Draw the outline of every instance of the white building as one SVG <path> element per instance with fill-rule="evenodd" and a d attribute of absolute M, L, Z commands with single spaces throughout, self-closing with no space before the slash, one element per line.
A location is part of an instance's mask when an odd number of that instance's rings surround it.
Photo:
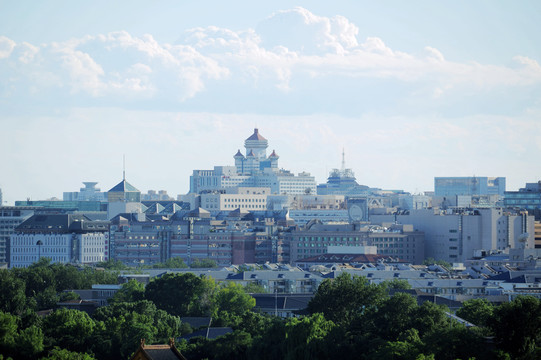
<path fill-rule="evenodd" d="M 230 211 L 238 208 L 250 211 L 265 211 L 267 208 L 267 197 L 270 193 L 270 188 L 249 188 L 240 187 L 231 189 L 224 193 L 219 192 L 205 193 L 200 194 L 200 207 L 210 211 Z"/>
<path fill-rule="evenodd" d="M 18 226 L 10 238 L 10 267 L 27 267 L 43 257 L 50 258 L 53 263 L 90 264 L 108 260 L 108 222 L 100 221 L 92 221 L 83 215 L 55 214 L 53 215 L 34 215 Z"/>
<path fill-rule="evenodd" d="M 289 171 L 278 168 L 278 161 L 279 157 L 274 150 L 268 157 L 266 151 L 269 142 L 259 134 L 258 129 L 254 129 L 254 133 L 245 140 L 245 156 L 239 149 L 234 156 L 235 166 L 215 166 L 213 170 L 194 170 L 190 180 L 190 193 L 201 193 L 207 191 L 218 191 L 222 189 L 234 187 L 269 187 L 272 194 L 295 194 L 316 193 L 316 185 L 315 178 L 308 173 L 304 172 L 295 175 Z"/>

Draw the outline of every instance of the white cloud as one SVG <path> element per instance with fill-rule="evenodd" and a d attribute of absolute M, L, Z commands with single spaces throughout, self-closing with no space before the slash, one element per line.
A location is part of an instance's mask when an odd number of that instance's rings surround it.
<path fill-rule="evenodd" d="M 15 47 L 16 43 L 12 40 L 4 36 L 0 36 L 0 59 L 7 58 L 11 55 L 11 53 Z"/>
<path fill-rule="evenodd" d="M 78 101 L 92 100 L 103 106 L 114 104 L 129 106 L 145 101 L 146 106 L 159 109 L 165 104 L 183 104 L 197 110 L 220 111 L 225 109 L 249 107 L 258 103 L 269 104 L 266 111 L 327 112 L 343 112 L 376 111 L 384 102 L 368 100 L 360 106 L 357 99 L 339 94 L 358 94 L 359 99 L 370 99 L 376 90 L 387 97 L 386 101 L 395 105 L 453 106 L 466 109 L 470 104 L 457 104 L 502 93 L 528 100 L 532 86 L 538 89 L 541 84 L 541 68 L 537 60 L 517 55 L 512 66 L 451 62 L 437 49 L 428 45 L 421 54 L 408 53 L 391 48 L 379 37 L 368 37 L 359 42 L 359 28 L 344 16 L 322 17 L 301 7 L 273 13 L 254 29 L 238 31 L 213 26 L 186 30 L 175 44 L 160 43 L 151 35 L 135 36 L 125 31 L 86 36 L 68 41 L 37 46 L 26 43 L 17 44 L 9 38 L 0 37 L 0 81 L 4 84 L 0 89 L 4 97 L 30 97 L 46 93 L 52 98 L 72 98 Z M 398 106 L 396 111 L 405 111 Z"/>

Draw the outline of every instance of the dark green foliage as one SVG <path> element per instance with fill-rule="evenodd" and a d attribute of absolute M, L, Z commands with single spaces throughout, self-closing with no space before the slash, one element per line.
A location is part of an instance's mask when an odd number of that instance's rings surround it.
<path fill-rule="evenodd" d="M 132 279 L 122 285 L 120 290 L 116 292 L 114 296 L 108 300 L 108 304 L 127 302 L 134 302 L 139 301 L 144 299 L 145 288 L 143 284 L 137 281 Z"/>
<path fill-rule="evenodd" d="M 159 263 L 152 265 L 152 268 L 162 268 L 177 269 L 188 268 L 188 266 L 184 261 L 183 259 L 179 257 L 174 257 L 176 258 L 170 258 L 163 263 Z"/>
<path fill-rule="evenodd" d="M 308 306 L 308 311 L 313 314 L 318 312 L 323 313 L 326 318 L 338 324 L 347 324 L 355 317 L 373 307 L 377 307 L 381 301 L 385 298 L 386 294 L 385 286 L 381 285 L 370 284 L 365 277 L 351 276 L 347 273 L 343 273 L 333 280 L 325 280 L 319 287 L 315 295 L 310 302 Z"/>
<path fill-rule="evenodd" d="M 113 355 L 117 358 L 127 358 L 131 353 L 137 349 L 141 339 L 145 339 L 146 344 L 159 343 L 167 343 L 170 338 L 175 338 L 181 334 L 181 322 L 179 318 L 171 315 L 162 310 L 157 309 L 155 305 L 149 301 L 144 300 L 142 301 L 127 303 L 117 303 L 104 307 L 98 309 L 93 316 L 94 320 L 99 323 L 104 325 L 96 331 L 95 342 L 97 345 L 95 352 L 98 358 L 106 358 Z"/>
<path fill-rule="evenodd" d="M 153 280 L 146 286 L 145 293 L 145 298 L 153 302 L 159 308 L 175 316 L 207 316 L 212 314 L 214 310 L 213 301 L 214 292 L 216 287 L 213 280 L 205 277 L 198 277 L 190 273 L 184 274 L 166 274 L 160 278 Z"/>
<path fill-rule="evenodd" d="M 217 262 L 211 259 L 196 259 L 192 261 L 190 265 L 191 268 L 216 268 L 217 266 Z"/>
<path fill-rule="evenodd" d="M 111 259 L 110 260 L 102 262 L 97 263 L 95 267 L 100 267 L 109 270 L 125 270 L 130 268 L 127 266 L 119 260 L 115 260 Z"/>
<path fill-rule="evenodd" d="M 15 313 L 21 313 L 25 307 L 26 302 L 25 289 L 25 282 L 17 277 L 11 271 L 0 269 L 0 311 Z"/>
<path fill-rule="evenodd" d="M 514 301 L 500 305 L 494 309 L 494 315 L 488 322 L 490 327 L 494 333 L 498 344 L 502 350 L 509 353 L 513 359 L 538 359 L 541 354 L 541 301 L 531 296 L 519 296 Z"/>
<path fill-rule="evenodd" d="M 96 326 L 94 320 L 86 313 L 78 310 L 58 309 L 51 314 L 45 317 L 43 321 L 43 328 L 47 347 L 56 346 L 78 352 L 83 352 L 90 348 L 92 344 L 92 339 Z"/>
<path fill-rule="evenodd" d="M 42 358 L 39 360 L 96 360 L 93 356 L 86 353 L 82 353 L 74 352 L 56 347 L 49 351 L 48 352 L 48 356 Z"/>
<path fill-rule="evenodd" d="M 480 326 L 487 326 L 489 321 L 493 316 L 494 311 L 494 307 L 488 300 L 484 299 L 473 299 L 464 302 L 461 308 L 457 310 L 456 315 L 470 322 L 475 325 Z"/>

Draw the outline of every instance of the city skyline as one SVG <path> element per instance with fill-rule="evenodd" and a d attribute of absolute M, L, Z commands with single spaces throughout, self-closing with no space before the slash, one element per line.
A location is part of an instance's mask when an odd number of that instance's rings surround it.
<path fill-rule="evenodd" d="M 330 170 L 341 166 L 341 151 L 345 148 L 347 168 L 352 168 L 360 184 L 381 188 L 420 192 L 434 190 L 434 176 L 506 176 L 509 191 L 540 180 L 537 159 L 541 149 L 541 48 L 534 41 L 541 28 L 535 17 L 541 5 L 531 0 L 512 5 L 502 2 L 388 2 L 382 4 L 311 1 L 299 1 L 296 6 L 284 1 L 256 5 L 250 2 L 183 4 L 169 0 L 153 6 L 140 1 L 82 4 L 60 1 L 42 3 L 0 1 L 0 164 L 0 186 L 5 201 L 59 197 L 66 191 L 78 191 L 83 181 L 98 181 L 103 192 L 111 189 L 122 177 L 122 160 L 125 153 L 127 180 L 143 192 L 164 189 L 172 196 L 188 192 L 190 175 L 194 169 L 212 169 L 214 165 L 232 165 L 232 157 L 256 126 L 280 156 L 280 166 L 296 173 L 307 171 L 323 184 Z"/>

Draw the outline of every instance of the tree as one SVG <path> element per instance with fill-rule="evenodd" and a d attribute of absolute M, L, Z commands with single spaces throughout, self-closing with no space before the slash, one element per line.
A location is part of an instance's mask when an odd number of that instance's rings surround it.
<path fill-rule="evenodd" d="M 245 285 L 244 290 L 247 293 L 253 294 L 254 293 L 260 294 L 263 293 L 267 293 L 267 291 L 263 285 L 258 284 L 254 282 L 250 282 Z"/>
<path fill-rule="evenodd" d="M 325 341 L 325 338 L 335 325 L 332 321 L 325 320 L 322 314 L 316 314 L 300 318 L 289 318 L 285 326 L 286 330 L 285 349 L 286 354 L 285 359 L 327 359 L 331 357 L 331 353 Z"/>
<path fill-rule="evenodd" d="M 383 285 L 388 289 L 396 289 L 405 290 L 410 289 L 412 288 L 408 281 L 404 279 L 395 279 L 391 280 L 383 281 L 382 285 Z"/>
<path fill-rule="evenodd" d="M 377 310 L 368 314 L 366 319 L 361 319 L 361 322 L 365 324 L 365 327 L 369 325 L 369 331 L 374 334 L 388 341 L 396 341 L 401 334 L 405 331 L 412 328 L 414 315 L 418 309 L 417 300 L 410 295 L 405 293 L 396 293 L 395 295 L 384 300 L 380 305 Z"/>
<path fill-rule="evenodd" d="M 25 289 L 25 282 L 17 277 L 11 272 L 7 270 L 0 269 L 0 311 L 8 312 L 17 314 L 22 312 L 25 307 L 26 302 Z"/>
<path fill-rule="evenodd" d="M 134 302 L 139 301 L 144 299 L 145 289 L 144 285 L 136 280 L 132 279 L 126 283 L 122 284 L 121 288 L 118 290 L 112 298 L 108 300 L 108 303 L 113 304 L 113 303 L 130 302 Z"/>
<path fill-rule="evenodd" d="M 0 311 L 0 353 L 6 354 L 10 354 L 15 346 L 17 335 L 17 330 L 18 326 L 17 324 L 18 320 L 17 316 L 13 315 L 9 313 L 5 313 Z"/>
<path fill-rule="evenodd" d="M 162 263 L 158 263 L 153 265 L 152 268 L 166 268 L 175 269 L 188 268 L 187 264 L 184 261 L 181 257 L 173 257 L 175 258 L 170 258 L 165 261 L 167 262 Z"/>
<path fill-rule="evenodd" d="M 478 326 L 487 326 L 489 320 L 493 317 L 494 311 L 494 306 L 487 299 L 481 298 L 483 299 L 474 299 L 468 300 L 463 303 L 461 308 L 457 310 L 456 315 L 463 319 L 468 321 Z"/>
<path fill-rule="evenodd" d="M 241 315 L 249 311 L 254 307 L 256 302 L 254 298 L 245 292 L 243 287 L 233 282 L 228 282 L 226 286 L 220 288 L 215 296 L 215 304 L 218 311 L 223 311 L 237 315 Z"/>
<path fill-rule="evenodd" d="M 337 324 L 347 324 L 356 316 L 361 314 L 369 308 L 378 306 L 386 297 L 385 287 L 382 285 L 369 284 L 366 278 L 355 276 L 351 277 L 348 273 L 343 273 L 333 280 L 326 279 L 319 287 L 315 295 L 308 304 L 308 311 L 312 314 L 320 312 L 324 314 L 325 318 L 330 320 Z"/>
<path fill-rule="evenodd" d="M 215 289 L 215 285 L 213 280 L 203 276 L 199 277 L 189 272 L 184 274 L 166 274 L 160 278 L 151 281 L 145 288 L 145 298 L 153 302 L 158 308 L 162 309 L 175 316 L 203 316 L 212 314 L 214 306 L 213 300 Z"/>
<path fill-rule="evenodd" d="M 93 356 L 86 353 L 73 352 L 65 349 L 61 349 L 56 347 L 49 351 L 47 357 L 43 357 L 39 360 L 96 360 Z"/>
<path fill-rule="evenodd" d="M 44 338 L 42 330 L 33 325 L 29 327 L 20 331 L 16 339 L 15 351 L 17 354 L 17 358 L 26 359 L 36 359 L 37 355 L 43 351 L 44 347 Z"/>
<path fill-rule="evenodd" d="M 97 263 L 95 267 L 101 267 L 108 270 L 125 270 L 130 268 L 121 262 L 123 261 L 110 259 L 109 260 Z"/>
<path fill-rule="evenodd" d="M 58 309 L 43 319 L 43 327 L 46 339 L 47 346 L 57 346 L 68 349 L 72 351 L 81 352 L 85 351 L 91 347 L 93 341 L 91 341 L 96 325 L 93 319 L 86 313 L 81 311 L 69 309 Z"/>
<path fill-rule="evenodd" d="M 541 355 L 539 348 L 541 345 L 541 301 L 531 296 L 520 296 L 511 302 L 502 304 L 494 309 L 494 315 L 489 321 L 489 326 L 493 331 L 499 345 L 502 349 L 510 354 L 513 359 L 534 359 Z"/>
<path fill-rule="evenodd" d="M 192 261 L 190 265 L 191 268 L 216 268 L 217 266 L 217 262 L 211 259 L 196 259 Z"/>

